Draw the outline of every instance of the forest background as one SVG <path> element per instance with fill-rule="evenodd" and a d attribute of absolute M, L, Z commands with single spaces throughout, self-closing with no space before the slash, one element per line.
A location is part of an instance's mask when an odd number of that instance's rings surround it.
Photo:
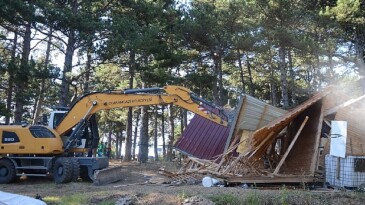
<path fill-rule="evenodd" d="M 83 0 L 0 0 L 0 116 L 5 124 L 26 122 L 35 124 L 40 122 L 41 114 L 49 112 L 53 106 L 70 106 L 76 98 L 88 92 L 132 88 L 161 87 L 165 85 L 178 85 L 187 87 L 197 94 L 221 107 L 235 107 L 240 95 L 245 93 L 283 109 L 291 109 L 328 85 L 344 85 L 356 82 L 361 89 L 365 90 L 365 55 L 365 2 L 357 0 Z M 147 160 L 149 147 L 153 145 L 156 160 L 172 160 L 172 146 L 188 123 L 188 114 L 184 110 L 169 106 L 151 106 L 141 108 L 117 109 L 98 113 L 99 129 L 118 157 L 124 156 L 125 162 L 134 159 L 138 149 L 143 163 Z M 158 156 L 157 141 L 162 141 L 162 156 Z M 124 153 L 120 152 L 123 142 L 125 147 Z"/>

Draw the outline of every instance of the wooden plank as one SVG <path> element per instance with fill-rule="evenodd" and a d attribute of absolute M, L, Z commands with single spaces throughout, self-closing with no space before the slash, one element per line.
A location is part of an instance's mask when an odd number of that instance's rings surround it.
<path fill-rule="evenodd" d="M 311 163 L 310 168 L 310 173 L 315 174 L 315 170 L 316 170 L 319 159 L 319 151 L 320 141 L 322 130 L 323 119 L 324 115 L 323 113 L 324 109 L 323 105 L 321 105 L 321 109 L 320 114 L 318 121 L 317 132 L 315 136 L 314 152 Z"/>
<path fill-rule="evenodd" d="M 248 158 L 249 159 L 262 147 L 263 147 L 268 140 L 274 135 L 274 133 L 272 130 L 269 135 L 260 143 L 258 147 L 256 147 L 254 152 L 251 154 L 250 155 Z"/>
<path fill-rule="evenodd" d="M 278 173 L 285 160 L 289 153 L 292 148 L 293 147 L 301 132 L 307 122 L 309 118 L 310 117 L 306 116 L 299 129 L 294 138 L 290 144 L 288 148 L 285 153 L 281 159 L 274 172 L 273 173 L 275 176 Z"/>
<path fill-rule="evenodd" d="M 272 177 L 274 178 L 266 177 L 227 177 L 226 180 L 227 183 L 247 183 L 251 184 L 256 183 L 302 183 L 317 182 L 321 182 L 325 180 L 317 178 L 316 178 L 312 176 L 301 176 L 297 175 L 299 176 L 285 177 Z"/>
<path fill-rule="evenodd" d="M 234 151 L 235 147 L 236 149 L 240 143 L 241 143 L 243 142 L 239 142 L 236 146 L 237 141 L 241 138 L 239 137 L 241 136 L 237 135 L 229 147 L 228 150 L 225 151 L 222 156 L 221 159 L 220 164 L 219 162 L 218 166 L 215 171 L 217 171 L 218 172 L 221 168 L 223 164 L 227 161 L 226 159 L 231 152 Z"/>

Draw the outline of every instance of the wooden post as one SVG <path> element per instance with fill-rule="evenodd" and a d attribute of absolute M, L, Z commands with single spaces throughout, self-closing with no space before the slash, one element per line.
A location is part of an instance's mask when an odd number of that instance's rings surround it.
<path fill-rule="evenodd" d="M 287 150 L 281 159 L 274 172 L 273 173 L 275 176 L 278 173 L 285 160 L 289 153 L 292 148 L 293 147 L 301 132 L 307 122 L 309 118 L 310 117 L 306 116 L 299 129 L 294 138 L 290 144 Z"/>
<path fill-rule="evenodd" d="M 319 159 L 319 152 L 320 142 L 323 120 L 324 115 L 323 114 L 323 105 L 321 105 L 321 109 L 320 114 L 318 121 L 317 131 L 315 137 L 314 151 L 310 167 L 310 173 L 314 174 L 313 175 L 313 177 L 317 168 L 317 166 Z"/>

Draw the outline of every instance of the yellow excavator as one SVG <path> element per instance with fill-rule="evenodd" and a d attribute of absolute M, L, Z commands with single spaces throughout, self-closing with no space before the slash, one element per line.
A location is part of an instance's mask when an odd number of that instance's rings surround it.
<path fill-rule="evenodd" d="M 94 113 L 103 110 L 140 106 L 157 105 L 166 105 L 171 104 L 179 106 L 219 124 L 223 126 L 227 126 L 227 119 L 221 110 L 209 102 L 199 97 L 186 88 L 178 86 L 166 86 L 162 88 L 129 89 L 125 90 L 113 91 L 95 92 L 87 94 L 78 99 L 69 109 L 58 110 L 51 113 L 48 122 L 48 126 L 40 125 L 0 125 L 0 184 L 9 183 L 13 181 L 19 176 L 47 176 L 52 175 L 55 183 L 66 183 L 77 180 L 80 176 L 83 180 L 92 180 L 96 184 L 103 184 L 118 180 L 118 169 L 108 168 L 109 164 L 108 158 L 104 157 L 97 157 L 91 152 L 97 148 L 99 141 L 99 137 L 97 125 Z"/>

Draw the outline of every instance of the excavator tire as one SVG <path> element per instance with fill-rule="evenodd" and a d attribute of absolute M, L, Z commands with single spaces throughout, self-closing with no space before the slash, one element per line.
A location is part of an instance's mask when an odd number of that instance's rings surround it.
<path fill-rule="evenodd" d="M 61 158 L 57 158 L 54 164 L 53 171 L 53 176 L 55 183 L 59 184 L 62 183 L 67 183 L 71 181 L 73 176 L 73 170 L 72 161 L 70 158 L 64 157 L 59 157 Z"/>
<path fill-rule="evenodd" d="M 72 177 L 71 181 L 77 181 L 80 176 L 80 165 L 77 159 L 75 158 L 71 158 L 72 166 Z"/>
<path fill-rule="evenodd" d="M 10 183 L 15 180 L 16 176 L 16 170 L 14 165 L 12 161 L 8 159 L 3 158 L 1 159 L 0 160 L 0 184 L 5 184 Z"/>

